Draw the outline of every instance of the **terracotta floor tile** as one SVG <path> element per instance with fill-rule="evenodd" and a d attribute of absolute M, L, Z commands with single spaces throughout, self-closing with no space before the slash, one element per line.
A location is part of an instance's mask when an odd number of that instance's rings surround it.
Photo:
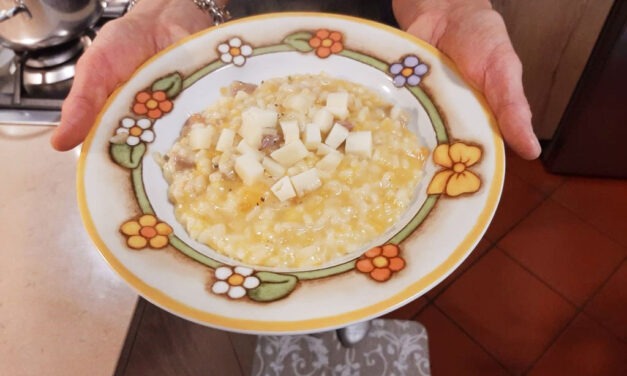
<path fill-rule="evenodd" d="M 450 275 L 443 281 L 432 289 L 426 294 L 429 299 L 434 299 L 470 267 L 487 251 L 491 248 L 492 244 L 491 242 L 484 238 L 480 240 L 480 241 L 472 252 L 464 262 Z"/>
<path fill-rule="evenodd" d="M 624 258 L 622 247 L 579 218 L 569 210 L 550 199 L 543 203 L 511 231 L 498 243 L 499 247 L 523 264 L 539 277 L 577 305 L 582 306 L 607 279 Z"/>
<path fill-rule="evenodd" d="M 569 178 L 552 196 L 555 200 L 567 207 L 579 216 L 596 227 L 602 232 L 608 235 L 624 247 L 627 254 L 627 180 L 573 178 Z"/>
<path fill-rule="evenodd" d="M 429 303 L 429 301 L 426 296 L 422 296 L 413 301 L 383 316 L 382 318 L 386 319 L 409 320 L 413 319 L 415 315 L 425 308 Z"/>
<path fill-rule="evenodd" d="M 486 238 L 492 241 L 496 241 L 501 237 L 512 227 L 523 218 L 545 198 L 542 193 L 525 182 L 519 177 L 512 173 L 506 174 L 502 197 L 494 217 L 485 235 Z"/>
<path fill-rule="evenodd" d="M 519 157 L 507 147 L 506 152 L 506 164 L 508 173 L 513 173 L 523 180 L 547 195 L 555 191 L 566 179 L 565 177 L 547 172 L 540 160 L 528 161 Z"/>
<path fill-rule="evenodd" d="M 592 317 L 607 328 L 624 341 L 627 341 L 627 262 L 624 262 L 618 270 L 609 280 L 584 309 Z"/>
<path fill-rule="evenodd" d="M 428 333 L 431 370 L 432 374 L 440 376 L 456 375 L 508 375 L 507 371 L 492 357 L 437 309 L 431 306 L 426 309 L 417 317 L 417 321 L 424 325 Z"/>
<path fill-rule="evenodd" d="M 441 295 L 435 300 L 435 304 L 462 327 L 470 335 L 481 344 L 512 372 L 519 373 L 528 368 L 543 352 L 555 337 L 575 314 L 575 307 L 544 284 L 503 253 L 500 249 L 494 248 L 458 279 Z"/>
<path fill-rule="evenodd" d="M 584 314 L 580 314 L 537 363 L 528 375 L 533 376 L 546 376 L 562 375 L 595 376 L 599 375 L 608 376 L 620 376 L 627 375 L 627 345 L 621 342 Z"/>

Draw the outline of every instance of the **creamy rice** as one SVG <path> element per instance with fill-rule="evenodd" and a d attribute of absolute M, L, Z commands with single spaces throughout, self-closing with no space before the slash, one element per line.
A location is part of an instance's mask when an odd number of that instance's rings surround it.
<path fill-rule="evenodd" d="M 175 215 L 192 237 L 230 258 L 252 265 L 287 268 L 311 267 L 323 264 L 355 251 L 384 233 L 397 221 L 413 199 L 427 153 L 413 133 L 406 128 L 407 119 L 404 113 L 363 86 L 324 75 L 298 75 L 264 81 L 257 87 L 239 84 L 222 90 L 223 96 L 201 114 L 192 115 L 184 127 L 180 137 L 161 161 L 164 175 L 169 184 L 169 197 L 175 208 Z M 319 120 L 316 113 L 333 111 L 333 126 L 342 125 L 350 134 L 358 132 L 371 137 L 372 145 L 357 143 L 356 152 L 344 142 L 337 148 L 321 146 L 332 130 L 324 130 L 320 123 L 311 129 L 320 133 L 321 143 L 305 137 L 307 125 Z M 301 140 L 308 140 L 306 155 L 294 164 L 283 165 L 283 175 L 266 164 L 267 159 L 278 155 L 275 150 L 286 145 L 282 124 L 291 120 L 298 122 Z M 244 114 L 252 108 L 270 117 L 274 111 L 278 119 L 276 126 L 264 128 L 264 145 L 255 145 L 256 139 L 241 128 L 251 127 Z M 311 183 L 295 197 L 282 201 L 272 190 L 281 178 L 299 188 L 295 176 L 308 171 L 317 176 L 317 184 Z M 264 166 L 263 175 L 246 164 L 238 170 L 235 166 L 238 156 L 248 154 Z M 346 113 L 338 115 L 338 106 L 331 107 L 329 93 L 348 99 Z M 330 150 L 342 159 L 337 166 L 318 164 Z M 255 140 L 249 150 L 238 143 Z M 233 139 L 221 140 L 223 133 L 235 134 Z M 247 170 L 255 171 L 255 178 L 247 178 Z M 239 163 L 248 163 L 244 157 Z"/>

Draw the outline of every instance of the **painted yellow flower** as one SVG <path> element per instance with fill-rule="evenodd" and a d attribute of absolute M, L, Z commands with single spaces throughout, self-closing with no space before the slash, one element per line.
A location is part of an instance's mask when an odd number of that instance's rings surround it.
<path fill-rule="evenodd" d="M 169 242 L 168 237 L 173 231 L 171 227 L 167 224 L 159 221 L 156 217 L 150 214 L 145 214 L 134 220 L 127 221 L 121 225 L 120 230 L 127 238 L 127 244 L 130 248 L 137 249 L 142 249 L 148 247 L 156 249 L 164 248 Z"/>
<path fill-rule="evenodd" d="M 470 146 L 463 143 L 455 143 L 451 145 L 447 144 L 442 144 L 437 146 L 433 153 L 433 159 L 436 164 L 445 168 L 437 173 L 431 181 L 427 190 L 427 194 L 445 194 L 449 196 L 458 196 L 465 193 L 472 193 L 478 191 L 481 185 L 481 179 L 467 168 L 475 164 L 481 159 L 482 153 L 481 149 L 476 146 Z"/>

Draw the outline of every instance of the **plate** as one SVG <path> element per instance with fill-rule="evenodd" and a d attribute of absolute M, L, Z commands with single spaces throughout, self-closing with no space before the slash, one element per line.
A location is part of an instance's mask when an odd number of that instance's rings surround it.
<path fill-rule="evenodd" d="M 238 20 L 195 34 L 153 57 L 136 71 L 129 81 L 112 94 L 83 146 L 78 169 L 78 200 L 84 224 L 95 244 L 111 267 L 144 298 L 172 313 L 198 323 L 230 331 L 259 334 L 287 334 L 319 332 L 374 318 L 400 307 L 427 292 L 457 268 L 473 249 L 487 228 L 499 201 L 504 177 L 504 147 L 495 122 L 483 98 L 464 82 L 451 60 L 430 45 L 399 30 L 358 18 L 316 13 L 276 13 Z M 350 258 L 309 270 L 269 270 L 238 264 L 190 238 L 174 218 L 173 209 L 167 198 L 167 185 L 152 155 L 166 152 L 175 140 L 188 116 L 205 108 L 219 98 L 221 88 L 236 80 L 251 82 L 292 74 L 321 72 L 367 86 L 411 114 L 408 126 L 431 151 L 415 199 L 399 222 L 376 243 L 355 252 Z M 113 136 L 121 130 L 132 135 L 121 142 Z"/>

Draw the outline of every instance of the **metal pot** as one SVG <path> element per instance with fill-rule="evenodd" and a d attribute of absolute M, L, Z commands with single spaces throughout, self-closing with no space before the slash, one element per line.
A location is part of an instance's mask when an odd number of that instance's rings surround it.
<path fill-rule="evenodd" d="M 0 0 L 0 44 L 17 51 L 34 50 L 57 45 L 78 37 L 95 24 L 102 13 L 103 6 L 100 0 Z"/>

